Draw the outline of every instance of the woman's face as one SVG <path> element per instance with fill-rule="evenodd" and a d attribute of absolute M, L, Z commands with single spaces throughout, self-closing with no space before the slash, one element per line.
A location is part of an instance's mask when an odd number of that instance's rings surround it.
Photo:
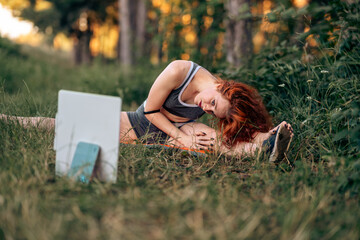
<path fill-rule="evenodd" d="M 225 118 L 227 113 L 229 110 L 231 106 L 230 102 L 215 88 L 207 88 L 196 95 L 194 102 L 207 113 L 211 114 L 221 119 L 221 118 Z"/>

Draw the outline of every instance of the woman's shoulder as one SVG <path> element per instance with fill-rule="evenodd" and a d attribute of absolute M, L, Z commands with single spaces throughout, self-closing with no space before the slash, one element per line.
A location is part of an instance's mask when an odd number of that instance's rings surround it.
<path fill-rule="evenodd" d="M 192 62 L 193 61 L 183 60 L 173 60 L 168 66 L 168 68 L 170 68 L 175 71 L 179 71 L 181 72 L 189 70 L 190 66 L 191 68 Z"/>
<path fill-rule="evenodd" d="M 170 63 L 169 64 L 164 71 L 168 80 L 171 79 L 174 81 L 174 85 L 177 86 L 183 82 L 183 80 L 186 76 L 192 65 L 192 63 L 191 61 L 183 60 L 175 60 Z"/>

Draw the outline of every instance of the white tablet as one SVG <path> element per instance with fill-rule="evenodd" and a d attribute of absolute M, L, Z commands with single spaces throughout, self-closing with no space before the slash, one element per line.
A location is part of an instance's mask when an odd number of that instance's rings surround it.
<path fill-rule="evenodd" d="M 99 157 L 95 167 L 95 176 L 102 181 L 106 181 L 115 182 L 117 175 L 117 167 L 120 131 L 121 99 L 116 97 L 77 92 L 64 90 L 60 90 L 58 97 L 58 111 L 56 115 L 54 148 L 56 151 L 56 174 L 62 176 L 68 174 L 75 151 L 76 147 L 79 142 L 85 142 L 100 145 L 100 150 Z"/>

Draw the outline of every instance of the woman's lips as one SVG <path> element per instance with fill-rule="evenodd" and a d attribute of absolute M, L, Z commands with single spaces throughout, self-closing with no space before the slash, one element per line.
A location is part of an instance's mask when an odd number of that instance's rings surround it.
<path fill-rule="evenodd" d="M 198 105 L 201 109 L 201 105 L 202 101 L 200 101 Z"/>

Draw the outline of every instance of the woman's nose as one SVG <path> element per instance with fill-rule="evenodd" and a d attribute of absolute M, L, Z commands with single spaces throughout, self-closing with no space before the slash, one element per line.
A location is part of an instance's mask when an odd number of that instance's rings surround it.
<path fill-rule="evenodd" d="M 205 103 L 204 105 L 203 103 L 203 110 L 205 111 L 209 110 L 209 104 Z"/>
<path fill-rule="evenodd" d="M 206 102 L 203 106 L 203 110 L 206 111 L 212 111 L 213 110 L 211 105 L 210 104 L 206 104 Z"/>

